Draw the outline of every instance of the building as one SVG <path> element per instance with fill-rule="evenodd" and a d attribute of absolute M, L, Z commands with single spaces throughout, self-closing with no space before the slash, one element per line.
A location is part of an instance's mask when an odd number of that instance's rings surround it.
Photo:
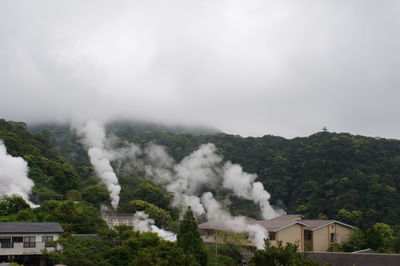
<path fill-rule="evenodd" d="M 350 225 L 334 220 L 302 220 L 303 223 L 307 225 L 304 229 L 305 249 L 307 251 L 311 251 L 322 252 L 326 251 L 334 244 L 340 244 L 344 243 L 348 241 L 351 235 L 352 230 L 357 229 Z"/>
<path fill-rule="evenodd" d="M 0 261 L 12 261 L 26 265 L 46 265 L 46 258 L 42 256 L 43 250 L 54 251 L 58 247 L 54 246 L 53 241 L 56 241 L 64 231 L 59 223 L 45 223 L 13 222 L 0 222 Z"/>
<path fill-rule="evenodd" d="M 113 228 L 116 226 L 122 225 L 126 225 L 133 226 L 134 224 L 134 214 L 130 214 L 114 213 L 103 213 L 102 212 L 101 217 L 107 224 L 109 228 Z"/>
<path fill-rule="evenodd" d="M 273 245 L 276 245 L 279 240 L 284 244 L 289 243 L 297 243 L 299 246 L 299 250 L 303 251 L 305 250 L 304 241 L 304 229 L 307 225 L 303 223 L 301 215 L 284 215 L 268 220 L 258 221 L 257 223 L 266 228 L 269 234 L 269 239 Z"/>
<path fill-rule="evenodd" d="M 343 243 L 349 240 L 352 230 L 356 228 L 347 224 L 333 220 L 303 220 L 301 215 L 283 215 L 273 219 L 265 220 L 255 220 L 250 218 L 246 219 L 248 224 L 258 224 L 264 227 L 269 233 L 269 238 L 272 244 L 275 245 L 280 241 L 284 243 L 295 243 L 299 245 L 299 251 L 327 251 L 334 243 Z M 217 232 L 227 231 L 222 222 L 215 221 L 200 224 L 199 227 L 204 243 L 211 243 L 215 242 Z"/>

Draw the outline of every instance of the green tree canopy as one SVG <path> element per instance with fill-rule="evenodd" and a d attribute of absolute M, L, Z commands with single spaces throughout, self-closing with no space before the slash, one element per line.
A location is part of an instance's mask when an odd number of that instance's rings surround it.
<path fill-rule="evenodd" d="M 149 217 L 155 220 L 156 225 L 166 228 L 168 226 L 171 220 L 171 215 L 166 211 L 152 204 L 142 200 L 134 200 L 127 203 L 120 205 L 119 209 L 118 210 L 119 212 L 123 212 L 134 213 L 138 211 L 144 211 L 147 215 L 148 213 Z"/>
<path fill-rule="evenodd" d="M 17 214 L 19 212 L 23 210 L 30 209 L 30 207 L 22 197 L 17 195 L 13 195 L 9 196 L 4 196 L 0 197 L 0 216 L 5 216 Z"/>
<path fill-rule="evenodd" d="M 276 266 L 315 266 L 320 265 L 319 263 L 307 258 L 305 254 L 298 252 L 299 246 L 296 244 L 288 243 L 284 246 L 281 241 L 278 241 L 277 246 L 273 246 L 269 240 L 265 238 L 265 246 L 264 250 L 260 250 L 256 251 L 255 256 L 251 260 L 249 265 L 254 266 L 263 266 L 267 265 Z"/>
<path fill-rule="evenodd" d="M 187 253 L 192 254 L 202 266 L 207 265 L 207 254 L 204 248 L 202 239 L 201 238 L 196 220 L 194 217 L 193 212 L 189 206 L 186 211 L 180 224 L 179 229 L 177 236 L 177 246 L 179 247 Z"/>

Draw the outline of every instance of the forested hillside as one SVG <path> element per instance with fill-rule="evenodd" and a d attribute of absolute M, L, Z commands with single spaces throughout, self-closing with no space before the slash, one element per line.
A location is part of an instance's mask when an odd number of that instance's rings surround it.
<path fill-rule="evenodd" d="M 17 156 L 21 157 L 28 162 L 29 170 L 29 177 L 34 181 L 35 185 L 32 192 L 31 199 L 35 202 L 39 202 L 52 199 L 63 199 L 67 191 L 79 188 L 80 184 L 79 176 L 76 170 L 64 157 L 59 151 L 57 147 L 52 144 L 49 132 L 42 132 L 37 134 L 33 134 L 28 131 L 25 124 L 20 122 L 8 122 L 4 120 L 0 120 L 0 138 L 4 143 L 7 148 L 7 152 L 13 156 Z"/>
<path fill-rule="evenodd" d="M 248 138 L 220 133 L 199 132 L 193 133 L 177 132 L 166 127 L 158 128 L 132 124 L 114 123 L 107 126 L 107 138 L 114 141 L 116 146 L 132 142 L 145 150 L 149 142 L 164 146 L 175 161 L 179 162 L 205 143 L 214 143 L 218 153 L 226 160 L 242 165 L 245 172 L 258 174 L 258 179 L 271 194 L 272 205 L 283 207 L 287 213 L 298 213 L 310 218 L 338 219 L 364 229 L 354 234 L 350 242 L 336 249 L 343 251 L 351 251 L 370 247 L 381 252 L 400 252 L 400 184 L 399 180 L 400 166 L 400 141 L 334 133 L 322 131 L 308 137 L 289 139 L 273 136 L 266 136 L 258 138 Z M 46 124 L 29 128 L 24 123 L 0 120 L 0 138 L 4 143 L 9 154 L 15 157 L 21 157 L 28 163 L 29 171 L 28 175 L 35 183 L 30 196 L 32 202 L 40 205 L 32 209 L 21 197 L 7 196 L 0 197 L 0 221 L 22 221 L 59 222 L 67 233 L 99 233 L 106 238 L 113 234 L 100 217 L 101 206 L 111 206 L 110 193 L 97 175 L 89 159 L 87 150 L 82 144 L 81 137 L 67 125 Z M 141 169 L 135 169 L 133 162 L 126 161 L 128 167 L 124 167 L 123 162 L 116 160 L 113 164 L 121 186 L 120 199 L 117 211 L 134 213 L 142 210 L 153 220 L 157 227 L 178 233 L 180 211 L 172 205 L 174 194 L 159 186 Z M 260 208 L 254 202 L 229 195 L 229 209 L 233 215 L 244 215 L 260 218 Z M 97 240 L 83 241 L 67 236 L 60 241 L 74 254 L 84 245 L 93 247 L 110 244 Z M 236 265 L 231 261 L 240 261 L 240 253 L 228 245 L 220 248 L 228 253 L 218 255 L 218 260 L 227 259 L 229 265 Z M 88 255 L 66 255 L 53 253 L 57 261 L 78 259 L 77 266 L 83 263 Z M 99 251 L 94 256 L 114 263 L 119 259 L 107 256 L 107 248 Z M 139 239 L 149 237 L 156 241 L 162 241 L 156 236 L 129 232 L 130 237 Z M 154 254 L 153 258 L 161 259 L 165 242 L 159 242 Z M 214 195 L 223 203 L 229 191 L 222 191 Z M 215 259 L 213 250 L 206 248 L 211 265 Z M 124 246 L 126 260 L 133 260 L 130 249 Z M 183 248 L 171 246 L 176 253 L 185 252 Z M 212 186 L 206 190 L 216 192 Z M 112 248 L 121 248 L 118 244 Z"/>
<path fill-rule="evenodd" d="M 246 138 L 221 133 L 211 134 L 176 133 L 165 128 L 159 129 L 155 127 L 149 128 L 132 124 L 114 123 L 107 126 L 108 134 L 114 134 L 124 140 L 141 145 L 151 142 L 166 146 L 168 153 L 178 161 L 198 148 L 201 143 L 214 143 L 225 159 L 242 165 L 246 172 L 258 174 L 258 178 L 272 195 L 271 202 L 276 205 L 281 206 L 289 213 L 299 213 L 311 218 L 323 218 L 338 219 L 365 228 L 377 222 L 383 222 L 392 225 L 400 225 L 400 141 L 359 136 L 343 133 L 319 132 L 307 137 L 288 139 L 269 135 L 257 138 L 250 137 Z M 97 181 L 91 172 L 91 167 L 84 149 L 68 126 L 44 125 L 32 127 L 33 132 L 40 132 L 44 129 L 48 130 L 38 136 L 51 134 L 51 142 L 56 145 L 67 160 L 77 168 L 84 186 L 95 185 Z M 137 185 L 144 180 L 137 172 L 121 172 L 120 176 L 122 187 L 121 202 L 137 199 Z M 238 201 L 236 207 L 234 201 L 233 212 L 249 214 L 256 217 L 257 210 L 248 210 L 248 206 L 242 201 Z M 150 202 L 157 204 L 156 196 Z M 158 191 L 153 185 L 145 183 Z M 159 193 L 164 195 L 160 189 Z"/>

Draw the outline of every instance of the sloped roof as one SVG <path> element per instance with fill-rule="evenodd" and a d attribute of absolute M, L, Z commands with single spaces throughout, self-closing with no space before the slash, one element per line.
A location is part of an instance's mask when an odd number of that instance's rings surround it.
<path fill-rule="evenodd" d="M 350 225 L 334 220 L 302 220 L 301 222 L 306 225 L 305 230 L 315 231 L 316 230 L 323 227 L 331 224 L 336 223 L 349 228 L 356 229 L 356 228 Z"/>
<path fill-rule="evenodd" d="M 303 216 L 304 217 L 303 215 L 295 214 L 284 214 L 286 215 L 282 215 L 271 219 L 267 219 L 270 221 L 282 220 L 293 221 L 297 221 L 302 220 Z"/>
<path fill-rule="evenodd" d="M 276 232 L 283 229 L 295 224 L 298 224 L 302 226 L 306 226 L 306 225 L 298 221 L 284 220 L 263 220 L 263 221 L 251 219 L 252 218 L 247 218 L 246 221 L 247 224 L 256 224 L 260 225 L 266 229 L 270 232 Z M 226 226 L 225 226 L 223 221 L 208 221 L 204 223 L 203 223 L 198 226 L 199 229 L 208 230 L 212 229 L 217 230 L 227 230 Z"/>
<path fill-rule="evenodd" d="M 313 231 L 325 226 L 327 226 L 331 224 L 336 223 L 349 228 L 356 229 L 356 228 L 350 225 L 334 220 L 301 220 L 302 215 L 283 215 L 281 216 L 267 220 L 257 220 L 250 218 L 246 218 L 245 220 L 247 224 L 258 224 L 264 227 L 270 232 L 276 232 L 284 229 L 295 224 L 303 226 L 305 230 Z M 227 230 L 226 226 L 224 226 L 224 221 L 209 221 L 199 225 L 199 229 L 206 229 Z"/>
<path fill-rule="evenodd" d="M 55 223 L 51 223 L 31 222 L 0 222 L 0 233 L 63 233 L 64 231 L 60 225 L 61 224 Z"/>
<path fill-rule="evenodd" d="M 203 223 L 202 223 L 198 225 L 199 230 L 200 229 L 207 230 L 213 229 L 218 230 L 224 230 L 226 229 L 222 221 L 208 221 Z"/>
<path fill-rule="evenodd" d="M 257 221 L 257 223 L 265 228 L 270 232 L 276 232 L 282 230 L 295 224 L 297 224 L 301 226 L 307 226 L 301 222 L 303 221 L 280 220 L 265 220 L 263 221 Z"/>

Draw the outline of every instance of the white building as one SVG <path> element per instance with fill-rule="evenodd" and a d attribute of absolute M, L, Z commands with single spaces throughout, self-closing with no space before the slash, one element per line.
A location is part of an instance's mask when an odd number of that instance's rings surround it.
<path fill-rule="evenodd" d="M 59 236 L 64 232 L 59 223 L 42 223 L 34 222 L 36 223 L 24 222 L 0 222 L 0 261 L 14 261 L 25 265 L 28 259 L 29 260 L 28 265 L 45 265 L 45 258 L 42 258 L 43 250 L 54 251 L 56 248 L 52 242 L 58 240 Z"/>

